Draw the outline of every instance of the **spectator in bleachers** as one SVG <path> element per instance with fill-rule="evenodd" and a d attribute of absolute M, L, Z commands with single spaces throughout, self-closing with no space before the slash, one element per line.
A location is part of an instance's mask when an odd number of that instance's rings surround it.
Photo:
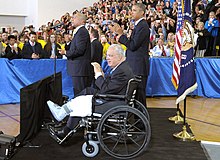
<path fill-rule="evenodd" d="M 1 40 L 2 40 L 1 37 L 1 32 L 0 35 L 0 58 L 1 58 L 3 54 L 4 56 L 4 53 L 5 49 Z"/>
<path fill-rule="evenodd" d="M 6 58 L 10 59 L 8 60 L 16 59 L 20 59 L 21 57 L 21 50 L 18 46 L 16 42 L 16 37 L 13 35 L 9 35 L 8 38 L 8 44 L 5 50 L 5 52 L 3 56 L 1 57 Z"/>
<path fill-rule="evenodd" d="M 205 29 L 207 29 L 211 34 L 210 38 L 209 36 L 209 41 L 207 50 L 206 51 L 205 56 L 216 56 L 216 40 L 218 35 L 219 25 L 219 21 L 216 19 L 215 12 L 211 11 L 209 14 L 209 18 L 205 23 Z"/>
<path fill-rule="evenodd" d="M 29 37 L 26 35 L 21 35 L 20 33 L 19 40 L 18 47 L 22 50 L 25 43 L 27 43 L 29 41 Z"/>
<path fill-rule="evenodd" d="M 204 24 L 203 22 L 199 22 L 198 24 L 198 28 L 199 29 L 195 30 L 195 32 L 198 36 L 197 41 L 195 48 L 195 56 L 198 57 L 204 57 L 204 54 L 206 51 L 208 43 L 208 39 L 211 35 L 209 31 L 208 33 L 208 30 L 204 28 Z"/>
<path fill-rule="evenodd" d="M 202 5 L 196 5 L 195 7 L 195 11 L 192 16 L 192 19 L 195 24 L 196 19 L 199 17 L 201 21 L 205 21 L 204 12 L 204 6 Z"/>
<path fill-rule="evenodd" d="M 170 32 L 169 34 L 168 32 L 167 39 L 167 45 L 169 49 L 170 47 L 170 56 L 173 56 L 174 54 L 174 49 L 175 41 L 175 37 L 174 33 Z"/>
<path fill-rule="evenodd" d="M 6 47 L 8 43 L 8 33 L 7 32 L 3 32 L 2 35 L 2 43 L 5 48 L 6 48 Z"/>
<path fill-rule="evenodd" d="M 63 46 L 64 44 L 64 48 L 67 52 L 70 48 L 71 42 L 71 35 L 68 33 L 64 33 L 64 42 Z M 68 58 L 64 55 L 63 54 L 63 59 L 67 59 Z"/>
<path fill-rule="evenodd" d="M 171 17 L 169 17 L 175 21 L 177 20 L 178 7 L 177 9 L 178 6 L 177 1 L 174 1 L 173 4 L 173 8 L 171 13 Z"/>
<path fill-rule="evenodd" d="M 88 18 L 88 24 L 95 29 L 99 30 L 99 35 L 105 34 L 108 43 L 115 43 L 115 35 L 109 33 L 109 29 L 108 26 L 112 21 L 120 24 L 123 30 L 127 33 L 133 31 L 133 22 L 131 12 L 132 5 L 143 2 L 147 6 L 146 11 L 146 18 L 150 27 L 152 22 L 154 23 L 155 19 L 161 21 L 159 22 L 164 22 L 164 26 L 166 29 L 167 34 L 176 32 L 177 12 L 177 1 L 173 0 L 157 0 L 143 0 L 139 1 L 135 0 L 127 1 L 129 0 L 124 1 L 110 0 L 104 1 L 100 0 L 96 3 L 94 3 L 92 7 L 85 7 L 80 11 L 74 11 L 73 14 L 77 12 L 81 12 L 85 14 Z M 52 21 L 42 25 L 39 29 L 39 35 L 45 31 L 49 34 L 54 33 L 61 34 L 58 37 L 58 42 L 63 50 L 65 46 L 63 38 L 64 38 L 64 33 L 68 33 L 72 35 L 73 27 L 71 24 L 70 17 L 71 17 L 69 13 L 65 13 L 65 14 L 61 16 L 60 20 L 52 20 Z M 216 11 L 220 7 L 220 3 L 218 3 L 218 0 L 213 0 L 206 4 L 201 0 L 193 0 L 192 12 L 193 24 L 196 30 L 197 28 L 198 22 L 202 21 L 205 22 L 208 18 L 208 16 L 211 11 Z M 30 30 L 34 29 L 34 26 L 30 25 L 25 27 L 19 37 L 29 34 Z M 216 42 L 217 49 L 219 49 L 220 39 L 218 34 Z M 157 38 L 159 37 L 158 28 L 160 28 L 162 24 L 159 24 L 159 27 L 155 27 L 156 32 L 158 33 Z M 23 44 L 18 42 L 19 48 L 22 48 Z M 42 47 L 46 44 L 46 39 L 45 42 L 41 43 Z M 166 42 L 166 36 L 164 36 L 164 42 Z M 7 32 L 7 28 L 5 26 L 5 32 Z M 132 34 L 126 34 L 128 37 Z M 152 43 L 153 47 L 156 44 Z M 6 47 L 5 43 L 2 44 Z M 7 44 L 7 37 L 6 42 Z"/>
<path fill-rule="evenodd" d="M 22 57 L 26 59 L 38 59 L 43 57 L 44 56 L 44 52 L 40 43 L 37 42 L 37 36 L 36 32 L 30 32 L 29 40 L 28 42 L 24 44 L 24 46 L 22 50 Z"/>
<path fill-rule="evenodd" d="M 220 56 L 219 52 L 220 44 L 220 28 L 218 31 L 218 35 L 216 41 L 216 55 L 219 56 Z M 220 23 L 220 8 L 218 8 L 216 12 L 216 17 Z M 220 6 L 220 3 L 216 4 Z"/>
<path fill-rule="evenodd" d="M 167 34 L 171 32 L 174 33 L 176 32 L 176 21 L 173 19 L 169 17 L 168 16 L 166 23 L 166 30 Z"/>
<path fill-rule="evenodd" d="M 162 57 L 160 56 L 169 57 L 170 55 L 170 50 L 169 46 L 165 46 L 164 44 L 164 40 L 161 38 L 159 38 L 157 42 L 157 44 L 151 51 L 153 56 L 156 57 Z"/>
<path fill-rule="evenodd" d="M 65 50 L 69 50 L 70 49 L 71 41 L 71 35 L 67 33 L 64 33 L 64 42 L 65 40 L 64 46 Z"/>
<path fill-rule="evenodd" d="M 169 17 L 170 15 L 171 17 L 172 9 L 170 6 L 170 1 L 166 1 L 165 4 L 164 8 L 163 9 L 163 13 L 164 11 L 165 15 Z"/>
<path fill-rule="evenodd" d="M 6 28 L 6 32 L 10 35 L 12 34 L 12 28 L 9 24 Z"/>
<path fill-rule="evenodd" d="M 45 31 L 42 31 L 40 36 L 39 36 L 37 41 L 41 44 L 42 48 L 44 48 L 44 47 L 47 43 L 48 39 L 49 35 L 48 37 L 48 33 L 45 29 Z"/>
<path fill-rule="evenodd" d="M 198 30 L 198 25 L 200 21 L 201 23 L 201 18 L 199 17 L 197 17 L 194 23 L 194 27 L 193 25 L 194 29 L 194 30 Z"/>
<path fill-rule="evenodd" d="M 62 34 L 59 32 L 56 34 L 56 39 L 58 44 L 59 44 L 64 51 L 65 47 L 65 46 Z"/>
<path fill-rule="evenodd" d="M 59 52 L 59 51 L 61 48 L 61 47 L 56 41 L 56 36 L 55 34 L 51 34 L 48 41 L 45 46 L 44 48 L 45 54 L 44 53 L 44 58 L 62 58 L 62 56 Z"/>
<path fill-rule="evenodd" d="M 106 59 L 106 55 L 108 48 L 110 45 L 107 40 L 105 36 L 106 35 L 101 35 L 101 36 L 100 40 L 103 47 L 103 58 L 101 59 Z"/>

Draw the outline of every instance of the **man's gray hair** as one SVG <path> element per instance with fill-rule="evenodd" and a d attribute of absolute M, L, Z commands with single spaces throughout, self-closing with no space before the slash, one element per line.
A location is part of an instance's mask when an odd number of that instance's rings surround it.
<path fill-rule="evenodd" d="M 113 49 L 114 51 L 115 52 L 120 55 L 125 56 L 125 52 L 121 45 L 119 44 L 112 44 L 111 47 L 110 45 L 108 49 Z"/>

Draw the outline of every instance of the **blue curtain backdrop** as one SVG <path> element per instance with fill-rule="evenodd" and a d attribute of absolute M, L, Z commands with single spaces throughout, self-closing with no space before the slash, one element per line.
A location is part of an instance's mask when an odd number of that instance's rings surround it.
<path fill-rule="evenodd" d="M 30 84 L 53 74 L 54 74 L 54 60 L 50 59 L 34 60 L 10 60 L 2 58 L 0 60 L 0 104 L 15 103 L 19 103 L 20 99 L 20 89 Z M 173 86 L 171 81 L 173 58 L 150 58 L 150 72 L 147 85 L 146 92 L 146 96 L 176 96 L 177 93 Z M 196 70 L 196 74 L 198 86 L 198 89 L 191 94 L 195 95 L 212 98 L 220 98 L 220 59 L 208 58 L 195 58 Z M 58 59 L 56 67 L 57 65 L 56 72 L 62 71 L 62 84 L 63 88 L 62 90 L 64 95 L 68 95 L 71 99 L 73 96 L 72 81 L 70 76 L 67 75 L 66 68 L 66 60 Z M 107 72 L 109 69 L 105 60 L 102 64 L 103 69 Z"/>

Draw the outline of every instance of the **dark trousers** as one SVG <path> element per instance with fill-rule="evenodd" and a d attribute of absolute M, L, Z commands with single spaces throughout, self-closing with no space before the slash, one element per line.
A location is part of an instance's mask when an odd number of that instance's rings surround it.
<path fill-rule="evenodd" d="M 140 102 L 145 106 L 147 107 L 146 100 L 146 89 L 147 81 L 147 77 L 141 76 L 141 82 L 138 86 L 136 99 Z"/>
<path fill-rule="evenodd" d="M 216 43 L 217 37 L 210 36 L 209 39 L 207 49 L 205 53 L 205 56 L 216 56 Z"/>
<path fill-rule="evenodd" d="M 70 129 L 73 130 L 77 125 L 81 119 L 81 117 L 71 117 L 71 115 L 68 119 L 66 126 Z"/>
<path fill-rule="evenodd" d="M 81 91 L 87 87 L 90 87 L 92 83 L 93 77 L 91 76 L 72 76 L 73 88 L 74 93 L 74 97 L 80 93 Z"/>

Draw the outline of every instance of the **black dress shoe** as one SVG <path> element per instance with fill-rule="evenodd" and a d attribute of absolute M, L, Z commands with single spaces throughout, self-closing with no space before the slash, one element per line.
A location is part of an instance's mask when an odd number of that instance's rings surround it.
<path fill-rule="evenodd" d="M 61 139 L 63 139 L 71 130 L 67 127 L 65 126 L 62 130 L 58 131 L 57 130 L 56 136 Z"/>

